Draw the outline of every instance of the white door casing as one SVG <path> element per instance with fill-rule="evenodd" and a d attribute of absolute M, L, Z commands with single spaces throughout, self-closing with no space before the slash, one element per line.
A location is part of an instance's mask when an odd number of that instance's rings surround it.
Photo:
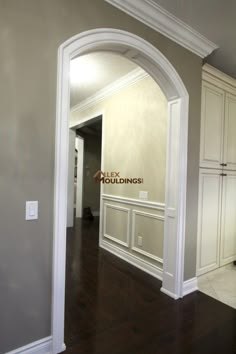
<path fill-rule="evenodd" d="M 71 129 L 69 131 L 69 142 L 68 163 L 68 173 L 67 194 L 67 227 L 73 227 L 74 223 L 74 176 L 75 156 L 75 133 L 76 132 Z"/>
<path fill-rule="evenodd" d="M 77 157 L 77 172 L 76 191 L 76 217 L 78 218 L 82 218 L 83 210 L 83 182 L 84 168 L 83 163 L 84 165 L 84 139 L 81 137 L 77 135 L 77 148 L 78 152 Z"/>
<path fill-rule="evenodd" d="M 80 55 L 98 50 L 104 50 L 116 52 L 127 57 L 149 73 L 162 89 L 169 103 L 168 126 L 167 165 L 166 210 L 164 244 L 164 253 L 163 280 L 162 291 L 176 299 L 183 296 L 184 250 L 185 234 L 186 198 L 187 170 L 188 109 L 189 99 L 188 93 L 180 77 L 172 65 L 159 50 L 145 40 L 133 34 L 122 30 L 107 28 L 109 29 L 97 29 L 85 32 L 73 37 L 61 45 L 58 52 L 58 74 L 57 97 L 55 174 L 54 209 L 54 237 L 53 274 L 52 323 L 53 345 L 53 354 L 59 353 L 64 350 L 64 316 L 65 280 L 66 229 L 67 172 L 68 160 L 69 102 L 70 83 L 69 76 L 70 60 Z"/>

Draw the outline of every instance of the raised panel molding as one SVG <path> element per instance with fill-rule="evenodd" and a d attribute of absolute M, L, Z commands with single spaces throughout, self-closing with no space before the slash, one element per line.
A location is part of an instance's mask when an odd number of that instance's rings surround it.
<path fill-rule="evenodd" d="M 104 228 L 103 237 L 104 237 L 111 240 L 112 241 L 128 248 L 129 247 L 130 239 L 130 223 L 131 225 L 130 216 L 130 209 L 114 205 L 110 204 L 104 203 L 104 219 L 103 224 L 104 222 Z M 114 236 L 110 235 L 106 232 L 107 220 L 107 209 L 109 208 L 115 210 L 121 211 L 127 213 L 126 235 L 126 240 L 125 242 Z"/>
<path fill-rule="evenodd" d="M 163 258 L 156 256 L 151 253 L 136 247 L 135 244 L 135 240 L 136 222 L 136 215 L 140 215 L 144 217 L 154 219 L 159 220 L 163 223 L 165 219 L 164 216 L 152 214 L 151 213 L 143 212 L 137 210 L 133 210 L 132 213 L 132 228 L 131 245 L 131 249 L 136 252 L 147 257 L 156 261 L 162 264 L 163 264 Z M 163 233 L 163 237 L 164 239 L 164 235 Z"/>
<path fill-rule="evenodd" d="M 221 168 L 221 164 L 223 161 L 223 148 L 224 114 L 224 99 L 225 95 L 223 90 L 207 82 L 203 81 L 202 88 L 202 99 L 201 122 L 201 133 L 200 156 L 200 166 L 207 168 Z"/>
<path fill-rule="evenodd" d="M 175 16 L 153 1 L 151 0 L 105 0 L 105 1 L 118 8 L 127 14 L 138 20 L 153 29 L 197 55 L 203 58 L 212 53 L 212 52 L 219 47 L 195 30 Z"/>
<path fill-rule="evenodd" d="M 197 267 L 197 275 L 200 275 L 219 267 L 220 239 L 220 228 L 221 210 L 222 188 L 222 179 L 220 170 L 204 169 L 200 171 L 199 186 L 199 200 L 198 233 Z"/>
<path fill-rule="evenodd" d="M 153 260 L 159 263 L 159 264 L 163 264 L 163 259 L 143 250 L 136 248 L 134 244 L 135 226 L 135 216 L 136 214 L 151 218 L 157 219 L 164 223 L 165 218 L 164 215 L 160 215 L 133 209 L 139 207 L 140 207 L 157 211 L 164 213 L 165 209 L 165 205 L 160 203 L 145 201 L 122 197 L 110 195 L 102 194 L 101 198 L 103 202 L 102 213 L 102 223 L 103 225 L 101 233 L 103 237 L 100 241 L 100 246 L 104 248 L 104 244 L 106 245 L 110 245 L 112 249 L 112 254 L 118 252 L 117 256 L 119 257 L 121 252 L 123 252 L 121 258 L 125 260 L 130 263 L 136 264 L 138 259 L 142 265 L 141 269 L 145 268 L 149 264 L 152 269 L 159 269 L 158 274 L 162 273 L 162 269 L 150 262 L 148 259 Z M 113 236 L 108 234 L 106 230 L 107 208 L 112 208 L 115 210 L 119 210 L 124 211 L 128 214 L 126 227 L 127 233 L 126 241 L 124 242 Z M 121 203 L 127 205 L 126 207 L 110 203 Z M 125 252 L 124 248 L 119 247 L 121 246 L 125 247 L 128 250 Z M 140 255 L 146 257 L 146 260 L 140 257 Z M 136 256 L 134 253 L 130 253 L 131 250 L 136 252 Z M 115 242 L 110 244 L 109 240 Z M 133 256 L 134 258 L 133 263 L 131 261 Z M 148 271 L 149 273 L 153 275 L 153 273 Z"/>
<path fill-rule="evenodd" d="M 232 95 L 233 94 L 226 93 L 225 100 L 225 119 L 224 140 L 224 161 L 227 165 L 226 169 L 232 170 L 236 170 L 236 145 L 235 141 L 236 131 L 236 96 Z M 236 91 L 235 89 L 235 93 L 236 95 Z"/>

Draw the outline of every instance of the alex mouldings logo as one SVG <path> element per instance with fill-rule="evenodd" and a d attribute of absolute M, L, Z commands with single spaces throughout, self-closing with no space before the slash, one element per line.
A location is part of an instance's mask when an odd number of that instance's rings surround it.
<path fill-rule="evenodd" d="M 143 184 L 144 182 L 143 178 L 124 178 L 120 177 L 120 172 L 104 172 L 100 170 L 98 170 L 95 174 L 94 176 L 95 182 L 100 182 L 104 184 Z"/>

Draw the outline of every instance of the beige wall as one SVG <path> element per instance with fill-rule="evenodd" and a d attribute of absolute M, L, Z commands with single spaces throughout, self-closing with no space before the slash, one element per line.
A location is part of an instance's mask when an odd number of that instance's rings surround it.
<path fill-rule="evenodd" d="M 167 101 L 161 90 L 154 80 L 150 76 L 134 84 L 123 89 L 105 100 L 82 112 L 73 112 L 71 115 L 71 124 L 79 123 L 84 117 L 96 115 L 96 112 L 103 112 L 103 170 L 108 172 L 115 171 L 120 172 L 120 177 L 125 178 L 143 178 L 144 184 L 104 184 L 104 193 L 131 198 L 139 199 L 139 191 L 149 191 L 149 201 L 165 203 L 165 181 L 166 159 L 166 145 Z"/>
<path fill-rule="evenodd" d="M 185 259 L 185 279 L 195 276 L 197 212 L 198 177 L 200 122 L 201 59 L 188 51 L 101 0 L 0 0 L 0 44 L 1 48 L 0 65 L 0 77 L 2 85 L 0 87 L 0 211 L 1 238 L 0 257 L 0 289 L 2 308 L 0 322 L 0 354 L 50 335 L 51 329 L 52 243 L 53 239 L 53 183 L 54 161 L 57 59 L 57 47 L 70 37 L 86 30 L 104 27 L 122 28 L 144 38 L 158 48 L 172 63 L 182 78 L 190 95 L 188 154 L 187 223 Z M 24 222 L 24 206 L 26 200 L 39 200 L 39 220 L 34 222 Z"/>

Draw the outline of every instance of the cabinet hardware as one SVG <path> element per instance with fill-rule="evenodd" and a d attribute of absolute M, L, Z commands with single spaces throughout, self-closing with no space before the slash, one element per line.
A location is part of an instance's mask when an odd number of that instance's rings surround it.
<path fill-rule="evenodd" d="M 222 173 L 219 175 L 223 177 L 227 176 L 227 174 Z"/>
<path fill-rule="evenodd" d="M 221 166 L 227 166 L 227 163 L 220 163 Z"/>

